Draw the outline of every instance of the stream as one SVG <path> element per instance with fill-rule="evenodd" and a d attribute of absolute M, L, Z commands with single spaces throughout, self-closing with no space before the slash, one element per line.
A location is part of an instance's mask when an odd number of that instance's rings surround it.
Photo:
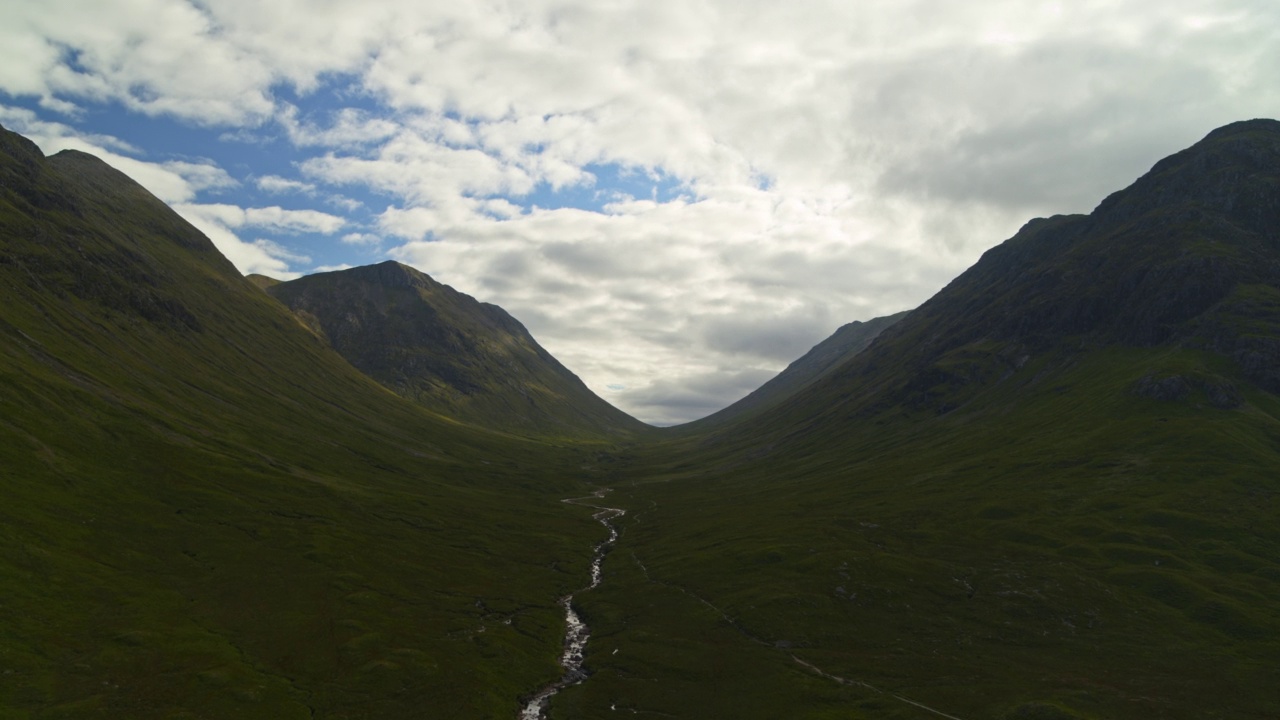
<path fill-rule="evenodd" d="M 611 521 L 626 513 L 623 509 L 602 507 L 581 501 L 603 498 L 608 489 L 602 489 L 587 497 L 566 499 L 561 502 L 581 505 L 597 509 L 593 517 L 609 530 L 609 537 L 595 546 L 591 563 L 591 579 L 588 585 L 559 599 L 558 603 L 565 611 L 567 630 L 560 662 L 564 670 L 562 677 L 543 688 L 529 700 L 520 713 L 519 720 L 543 720 L 548 700 L 563 689 L 582 682 L 587 676 L 582 668 L 586 646 L 590 636 L 589 629 L 571 606 L 575 593 L 595 588 L 600 584 L 602 575 L 601 565 L 607 551 L 618 538 L 618 533 Z"/>

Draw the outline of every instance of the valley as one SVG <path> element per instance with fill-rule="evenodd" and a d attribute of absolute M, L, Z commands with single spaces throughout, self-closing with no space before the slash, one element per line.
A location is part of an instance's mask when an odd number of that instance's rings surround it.
<path fill-rule="evenodd" d="M 1258 119 L 1222 127 L 1100 203 L 1092 214 L 1033 220 L 915 311 L 846 326 L 741 403 L 687 427 L 650 428 L 606 404 L 540 346 L 515 319 L 393 261 L 281 283 L 244 279 L 205 237 L 127 177 L 83 152 L 46 156 L 13 132 L 0 142 L 0 718 L 896 718 L 1075 720 L 1110 718 L 1274 718 L 1280 710 L 1280 296 L 1280 123 Z"/>

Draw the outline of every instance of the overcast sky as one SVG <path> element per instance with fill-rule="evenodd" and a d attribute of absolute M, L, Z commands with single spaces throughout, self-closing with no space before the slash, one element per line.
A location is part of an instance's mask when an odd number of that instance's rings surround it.
<path fill-rule="evenodd" d="M 1274 0 L 1216 2 L 849 0 L 689 0 L 472 2 L 417 0 L 8 0 L 0 30 L 0 124 L 33 138 L 48 154 L 68 147 L 92 151 L 131 175 L 201 228 L 242 271 L 282 277 L 396 259 L 510 312 L 600 395 L 640 419 L 665 425 L 701 417 L 741 397 L 843 324 L 917 306 L 1032 216 L 1090 211 L 1103 196 L 1128 184 L 1158 160 L 1233 120 L 1280 116 L 1280 4 Z"/>

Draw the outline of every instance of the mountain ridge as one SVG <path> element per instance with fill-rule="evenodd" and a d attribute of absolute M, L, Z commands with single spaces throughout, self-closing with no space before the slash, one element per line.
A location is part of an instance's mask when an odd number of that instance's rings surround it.
<path fill-rule="evenodd" d="M 1280 163 L 1280 121 L 1258 120 L 1225 125 L 1191 147 L 1162 160 L 1129 187 L 1106 197 L 1091 215 L 1057 216 L 1030 220 L 1012 238 L 996 246 L 903 321 L 885 331 L 876 344 L 807 390 L 810 402 L 833 396 L 873 413 L 904 400 L 912 407 L 946 413 L 964 403 L 977 386 L 989 386 L 1038 356 L 1065 349 L 1064 337 L 1084 348 L 1112 344 L 1141 347 L 1165 344 L 1199 347 L 1232 357 L 1251 380 L 1273 391 L 1280 388 L 1280 343 L 1248 328 L 1260 321 L 1266 329 L 1280 321 L 1280 263 L 1273 253 L 1280 245 L 1273 228 L 1280 224 L 1280 210 L 1274 201 Z M 1237 211 L 1247 203 L 1245 227 L 1221 220 L 1212 213 Z M 883 382 L 858 392 L 854 384 L 880 372 Z M 1215 167 L 1228 177 L 1214 176 Z"/>

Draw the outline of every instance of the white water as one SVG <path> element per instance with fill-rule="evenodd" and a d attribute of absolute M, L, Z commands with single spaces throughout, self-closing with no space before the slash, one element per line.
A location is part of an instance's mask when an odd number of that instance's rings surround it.
<path fill-rule="evenodd" d="M 519 720 L 544 720 L 547 701 L 562 689 L 582 682 L 587 676 L 582 668 L 586 646 L 590 636 L 589 629 L 572 607 L 573 593 L 560 598 L 558 603 L 565 609 L 567 629 L 561 661 L 564 672 L 561 678 L 540 690 L 521 710 Z M 621 509 L 592 505 L 580 501 L 602 498 L 608 490 L 601 490 L 589 497 L 568 499 L 563 502 L 593 507 L 600 510 L 592 516 L 609 530 L 609 538 L 595 546 L 591 566 L 591 582 L 576 592 L 592 589 L 600 584 L 602 576 L 601 566 L 606 551 L 618 539 L 618 532 L 610 521 L 626 513 Z"/>

